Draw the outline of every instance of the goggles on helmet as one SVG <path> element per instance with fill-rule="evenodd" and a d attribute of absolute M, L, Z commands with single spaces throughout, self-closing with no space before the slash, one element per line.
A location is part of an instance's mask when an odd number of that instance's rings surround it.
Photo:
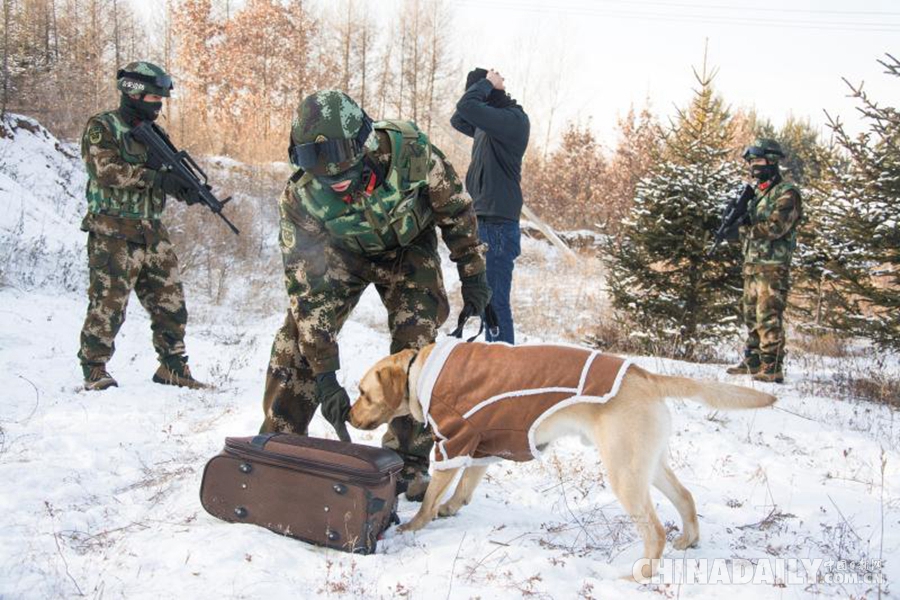
<path fill-rule="evenodd" d="M 365 143 L 373 129 L 373 123 L 366 114 L 356 138 L 348 139 L 337 139 L 292 145 L 289 150 L 289 157 L 293 165 L 304 170 L 313 172 L 323 171 L 322 166 L 330 164 L 340 165 L 349 164 L 356 162 L 365 149 Z"/>

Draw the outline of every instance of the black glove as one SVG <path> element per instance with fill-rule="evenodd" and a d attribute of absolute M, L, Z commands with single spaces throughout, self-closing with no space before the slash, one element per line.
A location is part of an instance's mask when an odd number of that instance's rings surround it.
<path fill-rule="evenodd" d="M 338 383 L 335 372 L 328 372 L 316 376 L 315 380 L 316 386 L 316 396 L 322 414 L 332 425 L 342 441 L 351 441 L 344 422 L 349 419 L 350 405 L 350 398 L 345 389 Z"/>
<path fill-rule="evenodd" d="M 177 173 L 172 171 L 161 170 L 156 173 L 153 183 L 154 188 L 163 192 L 168 195 L 174 196 L 181 199 L 183 195 L 187 194 L 191 187 L 191 182 L 187 180 Z"/>
<path fill-rule="evenodd" d="M 482 315 L 491 298 L 492 293 L 487 281 L 486 271 L 481 273 L 464 277 L 461 278 L 462 289 L 461 290 L 464 305 L 470 306 L 474 315 Z"/>
<path fill-rule="evenodd" d="M 195 186 L 186 187 L 180 194 L 176 194 L 178 199 L 184 202 L 189 206 L 200 202 L 200 192 Z M 208 190 L 212 187 L 207 185 L 205 186 Z"/>

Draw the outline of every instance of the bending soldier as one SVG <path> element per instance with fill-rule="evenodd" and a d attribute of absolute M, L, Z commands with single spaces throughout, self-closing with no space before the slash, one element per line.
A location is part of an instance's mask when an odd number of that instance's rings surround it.
<path fill-rule="evenodd" d="M 275 336 L 266 380 L 262 432 L 284 431 L 305 434 L 317 407 L 341 435 L 351 405 L 347 394 L 335 375 L 340 368 L 337 335 L 366 288 L 373 284 L 388 312 L 392 352 L 429 345 L 450 312 L 442 278 L 436 231 L 438 227 L 461 276 L 463 301 L 480 315 L 491 298 L 485 275 L 484 246 L 479 242 L 473 205 L 448 160 L 411 121 L 385 121 L 374 123 L 352 99 L 338 91 L 318 91 L 300 102 L 291 132 L 290 160 L 297 169 L 280 198 L 281 227 L 279 236 L 290 306 L 284 324 Z M 407 417 L 393 420 L 382 443 L 404 457 L 409 499 L 421 498 L 427 485 L 428 454 L 433 443 L 429 432 Z"/>

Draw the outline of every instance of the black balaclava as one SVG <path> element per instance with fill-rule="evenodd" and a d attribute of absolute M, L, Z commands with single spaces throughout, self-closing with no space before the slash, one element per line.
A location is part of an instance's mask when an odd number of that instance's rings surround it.
<path fill-rule="evenodd" d="M 324 186 L 329 186 L 348 180 L 352 181 L 350 185 L 341 195 L 349 196 L 369 185 L 373 175 L 375 178 L 375 183 L 373 187 L 380 185 L 383 180 L 383 171 L 377 163 L 366 153 L 361 160 L 349 168 L 335 175 L 317 175 L 315 176 Z"/>
<path fill-rule="evenodd" d="M 504 90 L 492 89 L 488 96 L 487 101 L 490 106 L 497 108 L 504 108 L 517 104 Z M 476 68 L 468 73 L 466 81 L 466 90 L 468 90 L 472 85 L 481 80 L 486 78 L 488 71 L 482 68 Z"/>
<path fill-rule="evenodd" d="M 751 165 L 750 170 L 751 176 L 760 182 L 766 182 L 775 179 L 779 174 L 779 168 L 777 164 L 770 162 L 764 165 Z"/>
<path fill-rule="evenodd" d="M 123 116 L 127 122 L 132 123 L 140 121 L 155 121 L 160 113 L 162 106 L 162 101 L 154 102 L 147 102 L 144 95 L 135 98 L 127 94 L 122 94 L 120 105 L 120 109 Z"/>

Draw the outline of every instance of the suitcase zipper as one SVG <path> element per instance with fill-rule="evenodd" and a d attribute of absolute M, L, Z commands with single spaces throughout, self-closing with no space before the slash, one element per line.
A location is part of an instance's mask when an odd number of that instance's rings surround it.
<path fill-rule="evenodd" d="M 366 484 L 379 483 L 390 477 L 394 472 L 368 474 L 352 469 L 303 459 L 299 459 L 268 451 L 257 450 L 250 447 L 237 447 L 226 443 L 225 451 L 239 456 L 244 455 L 256 458 L 262 462 L 291 467 L 298 467 L 326 475 L 343 475 L 352 481 Z"/>

